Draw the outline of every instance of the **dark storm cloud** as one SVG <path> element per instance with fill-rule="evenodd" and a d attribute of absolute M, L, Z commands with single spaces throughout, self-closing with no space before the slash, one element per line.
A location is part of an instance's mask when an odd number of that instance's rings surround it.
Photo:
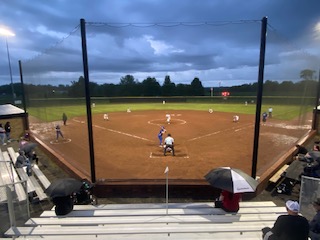
<path fill-rule="evenodd" d="M 256 82 L 258 73 L 261 21 L 264 16 L 268 16 L 268 35 L 265 76 L 272 80 L 295 79 L 299 78 L 299 71 L 305 68 L 313 68 L 318 61 L 319 49 L 312 36 L 315 24 L 320 21 L 319 7 L 320 1 L 312 0 L 305 2 L 298 0 L 243 1 L 231 0 L 220 1 L 216 0 L 203 0 L 199 1 L 189 0 L 120 0 L 102 1 L 72 0 L 42 1 L 13 0 L 0 2 L 1 12 L 0 25 L 12 29 L 17 36 L 8 39 L 15 81 L 19 81 L 17 61 L 22 60 L 26 73 L 35 72 L 45 80 L 57 75 L 59 79 L 68 78 L 68 81 L 77 80 L 82 73 L 82 56 L 79 24 L 82 17 L 86 22 L 88 56 L 91 80 L 100 83 L 111 82 L 118 83 L 121 77 L 131 73 L 141 81 L 148 76 L 154 76 L 162 80 L 167 73 L 175 83 L 190 83 L 195 76 L 199 77 L 205 86 L 230 85 Z M 0 62 L 1 82 L 8 83 L 8 61 L 3 57 Z M 6 56 L 5 41 L 1 41 L 0 54 Z"/>

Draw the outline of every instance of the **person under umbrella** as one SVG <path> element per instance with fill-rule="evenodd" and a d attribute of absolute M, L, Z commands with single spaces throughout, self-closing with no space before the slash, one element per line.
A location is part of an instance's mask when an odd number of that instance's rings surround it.
<path fill-rule="evenodd" d="M 239 203 L 241 200 L 241 193 L 235 193 L 229 192 L 225 190 L 222 190 L 219 198 L 215 202 L 215 207 L 217 208 L 221 208 L 227 212 L 238 212 L 239 210 Z"/>
<path fill-rule="evenodd" d="M 57 216 L 61 216 L 65 215 L 69 213 L 73 210 L 74 204 L 74 200 L 72 195 L 66 195 L 68 196 L 56 197 L 52 198 L 52 201 L 55 206 L 55 212 Z"/>
<path fill-rule="evenodd" d="M 214 187 L 222 190 L 220 197 L 215 202 L 215 206 L 223 209 L 228 212 L 237 212 L 239 209 L 239 203 L 241 199 L 241 193 L 248 192 L 255 192 L 258 182 L 250 176 L 240 170 L 235 168 L 225 167 L 220 167 L 210 171 L 204 176 L 207 181 Z"/>
<path fill-rule="evenodd" d="M 74 203 L 73 195 L 80 190 L 83 184 L 82 182 L 73 178 L 64 178 L 62 179 L 58 179 L 52 182 L 48 188 L 44 191 L 51 199 L 52 201 L 55 205 L 55 212 L 57 216 L 69 214 L 73 209 Z"/>
<path fill-rule="evenodd" d="M 216 188 L 225 190 L 229 192 L 235 193 L 254 192 L 255 192 L 256 189 L 258 185 L 258 181 L 253 178 L 241 170 L 239 169 L 227 167 L 218 167 L 220 168 L 213 169 L 210 171 L 204 176 L 206 180 L 210 183 L 210 185 Z"/>

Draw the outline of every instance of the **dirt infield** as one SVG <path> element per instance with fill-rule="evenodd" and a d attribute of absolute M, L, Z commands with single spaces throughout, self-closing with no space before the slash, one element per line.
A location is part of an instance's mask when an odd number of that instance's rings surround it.
<path fill-rule="evenodd" d="M 202 111 L 171 111 L 171 123 L 167 125 L 165 116 L 168 111 L 158 111 L 146 111 L 109 113 L 109 120 L 104 120 L 102 113 L 93 116 L 93 128 L 96 178 L 98 182 L 137 181 L 152 181 L 165 179 L 164 169 L 168 166 L 171 180 L 187 181 L 191 182 L 204 181 L 203 176 L 214 167 L 229 166 L 241 169 L 251 175 L 255 115 L 240 114 L 240 122 L 233 122 L 233 114 Z M 69 119 L 66 127 L 59 121 L 65 139 L 56 140 L 54 127 L 56 123 L 31 123 L 31 129 L 34 135 L 53 150 L 70 166 L 90 180 L 90 164 L 88 136 L 86 117 Z M 258 176 L 271 166 L 277 157 L 294 145 L 308 130 L 304 127 L 296 126 L 294 122 L 280 122 L 269 118 L 267 123 L 260 127 L 259 154 L 257 174 Z M 176 156 L 163 156 L 163 149 L 159 147 L 159 142 L 157 136 L 161 126 L 166 126 L 167 133 L 171 133 L 175 140 Z"/>

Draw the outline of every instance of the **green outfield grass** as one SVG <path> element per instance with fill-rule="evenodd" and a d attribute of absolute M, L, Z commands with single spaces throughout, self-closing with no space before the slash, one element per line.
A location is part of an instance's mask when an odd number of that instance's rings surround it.
<path fill-rule="evenodd" d="M 129 107 L 131 111 L 152 110 L 188 110 L 207 111 L 211 109 L 215 112 L 229 112 L 241 114 L 255 114 L 256 110 L 256 104 L 250 104 L 246 105 L 242 104 L 229 104 L 221 103 L 223 104 L 203 103 L 172 103 L 168 104 L 152 103 L 130 103 L 126 104 L 97 104 L 92 108 L 92 114 L 106 113 L 126 111 Z M 86 115 L 86 109 L 85 105 L 73 105 L 71 106 L 55 106 L 36 108 L 31 107 L 27 109 L 30 116 L 33 116 L 43 121 L 51 122 L 52 121 L 61 120 L 63 112 L 65 112 L 69 118 Z M 289 120 L 297 117 L 307 112 L 312 111 L 312 107 L 307 107 L 303 108 L 297 105 L 273 105 L 273 117 L 282 120 Z M 269 105 L 267 106 L 262 106 L 261 112 L 268 111 Z"/>

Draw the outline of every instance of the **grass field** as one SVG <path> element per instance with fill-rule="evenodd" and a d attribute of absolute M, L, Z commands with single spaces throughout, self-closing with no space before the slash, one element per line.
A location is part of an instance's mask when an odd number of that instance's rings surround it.
<path fill-rule="evenodd" d="M 131 111 L 146 110 L 192 110 L 207 111 L 211 109 L 215 112 L 229 112 L 243 114 L 255 114 L 256 110 L 256 104 L 250 104 L 246 105 L 242 104 L 227 104 L 197 103 L 171 103 L 167 104 L 153 103 L 130 103 L 126 104 L 97 104 L 91 108 L 93 114 L 116 112 L 126 111 L 129 107 Z M 65 112 L 69 118 L 86 115 L 86 105 L 73 105 L 71 106 L 55 106 L 36 108 L 32 107 L 28 108 L 29 115 L 30 115 L 46 122 L 61 120 L 63 111 Z M 273 105 L 273 118 L 280 120 L 290 120 L 296 118 L 304 113 L 312 111 L 312 107 L 302 107 L 299 105 Z M 262 105 L 261 112 L 267 111 L 270 106 L 268 105 Z"/>

